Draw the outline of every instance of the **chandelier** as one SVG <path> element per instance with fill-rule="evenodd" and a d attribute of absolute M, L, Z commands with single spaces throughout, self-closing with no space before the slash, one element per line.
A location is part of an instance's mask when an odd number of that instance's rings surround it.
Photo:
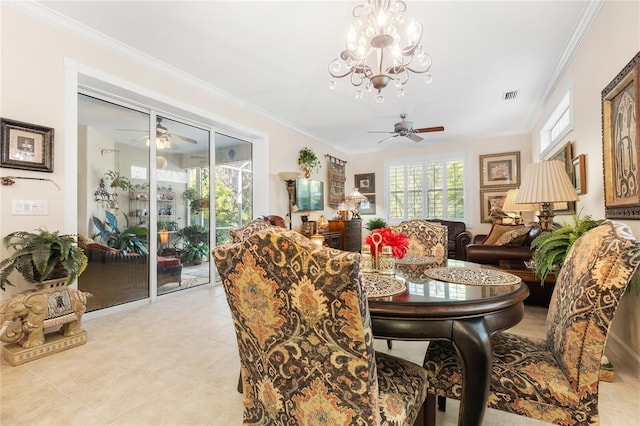
<path fill-rule="evenodd" d="M 352 85 L 356 87 L 355 94 L 356 99 L 362 98 L 364 89 L 367 93 L 377 89 L 376 102 L 380 104 L 385 101 L 380 91 L 393 81 L 398 89 L 399 98 L 405 95 L 405 85 L 409 78 L 409 73 L 424 74 L 425 83 L 432 82 L 429 72 L 431 65 L 431 57 L 423 49 L 421 42 L 423 26 L 412 19 L 407 22 L 405 17 L 406 3 L 400 0 L 366 0 L 363 4 L 356 6 L 351 13 L 355 19 L 348 32 L 346 40 L 346 48 L 341 52 L 339 57 L 329 63 L 329 73 L 333 77 L 330 83 L 330 89 L 336 88 L 336 79 L 349 76 Z"/>

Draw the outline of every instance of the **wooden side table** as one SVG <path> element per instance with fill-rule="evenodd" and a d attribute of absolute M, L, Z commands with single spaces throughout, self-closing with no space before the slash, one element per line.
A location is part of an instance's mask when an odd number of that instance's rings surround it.
<path fill-rule="evenodd" d="M 548 307 L 555 285 L 556 278 L 554 273 L 549 273 L 544 280 L 544 285 L 541 284 L 541 281 L 532 268 L 528 268 L 523 261 L 517 260 L 499 260 L 499 268 L 504 271 L 515 275 L 521 278 L 524 283 L 529 287 L 530 294 L 525 301 L 525 304 Z"/>

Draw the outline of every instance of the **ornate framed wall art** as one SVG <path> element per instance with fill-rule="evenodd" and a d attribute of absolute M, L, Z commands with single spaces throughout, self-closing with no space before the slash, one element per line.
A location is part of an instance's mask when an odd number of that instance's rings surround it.
<path fill-rule="evenodd" d="M 1 118 L 0 123 L 1 156 L 0 161 L 0 167 L 48 172 L 53 172 L 53 147 L 54 129 L 52 128 Z"/>
<path fill-rule="evenodd" d="M 363 194 L 375 194 L 375 173 L 367 173 L 365 174 L 358 174 L 354 175 L 354 187 L 359 188 L 359 192 Z"/>
<path fill-rule="evenodd" d="M 605 218 L 640 219 L 640 192 L 638 187 L 640 176 L 640 153 L 640 117 L 638 117 L 638 103 L 640 99 L 640 51 L 602 92 L 602 116 L 605 210 Z"/>
<path fill-rule="evenodd" d="M 480 188 L 507 186 L 516 187 L 520 185 L 520 151 L 516 152 L 509 152 L 505 153 L 480 155 Z"/>
<path fill-rule="evenodd" d="M 481 223 L 492 223 L 492 211 L 496 211 L 501 212 L 507 193 L 510 188 L 500 188 L 502 189 L 488 190 L 480 190 L 481 212 Z"/>

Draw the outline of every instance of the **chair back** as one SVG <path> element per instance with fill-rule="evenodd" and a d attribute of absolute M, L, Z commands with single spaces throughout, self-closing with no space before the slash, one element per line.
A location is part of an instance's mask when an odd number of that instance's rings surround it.
<path fill-rule="evenodd" d="M 230 229 L 229 233 L 232 243 L 237 243 L 243 241 L 247 238 L 255 233 L 263 230 L 272 228 L 274 226 L 267 221 L 260 217 L 255 219 L 248 223 L 244 226 L 236 228 Z"/>
<path fill-rule="evenodd" d="M 556 280 L 555 288 L 550 304 L 546 324 L 547 344 L 576 391 L 583 400 L 598 392 L 600 362 L 604 349 L 609 328 L 620 299 L 637 268 L 640 260 L 640 245 L 634 238 L 626 225 L 606 220 L 599 226 L 587 232 L 575 242 L 569 252 Z"/>
<path fill-rule="evenodd" d="M 409 246 L 406 254 L 412 256 L 424 257 L 426 256 L 435 258 L 437 264 L 445 264 L 448 256 L 448 230 L 447 226 L 430 222 L 426 220 L 418 219 L 401 222 L 396 229 L 406 235 L 409 242 Z"/>
<path fill-rule="evenodd" d="M 280 228 L 258 231 L 242 242 L 213 249 L 214 259 L 223 284 L 235 327 L 241 363 L 245 424 L 315 424 L 320 417 L 325 424 L 378 424 L 378 387 L 372 336 L 366 296 L 359 277 L 359 254 L 317 246 L 298 233 Z"/>

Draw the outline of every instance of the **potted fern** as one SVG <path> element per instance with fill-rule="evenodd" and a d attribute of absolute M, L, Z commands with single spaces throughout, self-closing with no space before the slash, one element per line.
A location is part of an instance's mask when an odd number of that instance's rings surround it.
<path fill-rule="evenodd" d="M 6 285 L 14 286 L 8 278 L 13 271 L 19 272 L 25 280 L 31 283 L 39 283 L 43 281 L 67 277 L 66 284 L 71 284 L 85 269 L 87 265 L 87 258 L 82 248 L 77 246 L 77 240 L 75 235 L 66 234 L 60 235 L 58 231 L 50 232 L 43 228 L 39 228 L 36 232 L 18 231 L 11 233 L 4 237 L 3 242 L 6 248 L 14 250 L 10 256 L 0 261 L 0 289 L 5 290 Z"/>
<path fill-rule="evenodd" d="M 533 258 L 535 274 L 541 279 L 541 284 L 544 283 L 546 276 L 557 267 L 561 267 L 570 249 L 577 239 L 585 233 L 601 224 L 604 220 L 594 220 L 591 216 L 587 215 L 580 219 L 578 214 L 574 213 L 574 225 L 564 224 L 561 228 L 548 232 L 543 232 L 531 242 L 531 247 L 534 252 Z"/>

